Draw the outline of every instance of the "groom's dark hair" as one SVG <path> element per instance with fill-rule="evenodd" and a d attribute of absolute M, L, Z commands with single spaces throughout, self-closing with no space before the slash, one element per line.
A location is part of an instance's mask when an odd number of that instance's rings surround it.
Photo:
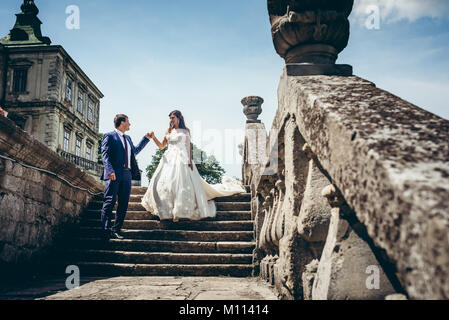
<path fill-rule="evenodd" d="M 119 114 L 114 118 L 114 122 L 115 128 L 117 128 L 122 124 L 120 123 L 127 121 L 125 120 L 129 118 L 125 115 L 123 114 Z"/>

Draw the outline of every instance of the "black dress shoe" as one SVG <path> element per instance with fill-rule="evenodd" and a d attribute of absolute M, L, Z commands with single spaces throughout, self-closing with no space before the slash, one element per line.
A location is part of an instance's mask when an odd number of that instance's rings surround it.
<path fill-rule="evenodd" d="M 120 233 L 115 232 L 111 232 L 110 238 L 113 239 L 123 240 L 125 238 L 119 234 Z"/>

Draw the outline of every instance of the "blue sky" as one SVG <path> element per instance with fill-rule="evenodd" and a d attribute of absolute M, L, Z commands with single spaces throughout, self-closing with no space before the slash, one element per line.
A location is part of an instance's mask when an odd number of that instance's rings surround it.
<path fill-rule="evenodd" d="M 108 0 L 36 0 L 43 26 L 43 34 L 50 37 L 54 44 L 62 45 L 106 96 L 101 103 L 100 132 L 113 130 L 112 119 L 116 113 L 126 113 L 132 124 L 130 134 L 135 143 L 148 131 L 153 130 L 160 139 L 168 126 L 168 113 L 176 108 L 183 112 L 188 126 L 193 130 L 193 142 L 209 153 L 215 153 L 230 176 L 241 176 L 241 168 L 236 145 L 241 142 L 245 121 L 240 100 L 247 95 L 259 95 L 265 99 L 261 119 L 269 130 L 277 108 L 277 87 L 284 63 L 273 48 L 265 0 L 232 0 L 222 1 L 190 0 L 130 0 L 126 1 Z M 449 74 L 449 1 L 439 0 L 420 1 L 416 0 L 397 1 L 395 7 L 382 0 L 357 0 L 352 19 L 350 44 L 340 56 L 339 62 L 353 65 L 355 74 L 374 82 L 380 87 L 444 118 L 449 119 Z M 0 7 L 0 36 L 6 35 L 15 23 L 14 14 L 20 12 L 21 0 L 2 0 Z M 367 15 L 363 6 L 368 2 L 378 4 L 382 15 L 379 30 L 369 30 L 363 25 Z M 77 5 L 80 9 L 80 30 L 68 30 L 65 25 L 68 16 L 65 12 L 68 5 Z M 156 149 L 153 144 L 137 156 L 142 169 L 148 165 Z"/>

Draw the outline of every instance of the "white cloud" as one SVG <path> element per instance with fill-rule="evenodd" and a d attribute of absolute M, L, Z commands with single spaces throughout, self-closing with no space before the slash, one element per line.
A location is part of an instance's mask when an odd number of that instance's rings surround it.
<path fill-rule="evenodd" d="M 402 20 L 406 20 L 413 22 L 421 18 L 427 17 L 439 19 L 449 19 L 449 1 L 445 0 L 355 0 L 353 15 L 356 21 L 363 24 L 370 13 L 369 6 L 376 5 L 379 9 L 381 19 L 383 23 L 393 23 Z"/>

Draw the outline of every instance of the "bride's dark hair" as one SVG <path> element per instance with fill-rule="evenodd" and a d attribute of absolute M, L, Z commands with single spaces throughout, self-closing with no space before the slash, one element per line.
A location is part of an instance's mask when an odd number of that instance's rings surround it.
<path fill-rule="evenodd" d="M 185 123 L 184 118 L 181 112 L 177 110 L 173 111 L 169 114 L 169 117 L 173 116 L 172 115 L 176 116 L 179 120 L 179 129 L 183 129 L 188 131 L 189 132 L 191 131 L 186 127 Z M 171 133 L 174 128 L 175 128 L 171 122 L 170 121 L 169 133 Z"/>

